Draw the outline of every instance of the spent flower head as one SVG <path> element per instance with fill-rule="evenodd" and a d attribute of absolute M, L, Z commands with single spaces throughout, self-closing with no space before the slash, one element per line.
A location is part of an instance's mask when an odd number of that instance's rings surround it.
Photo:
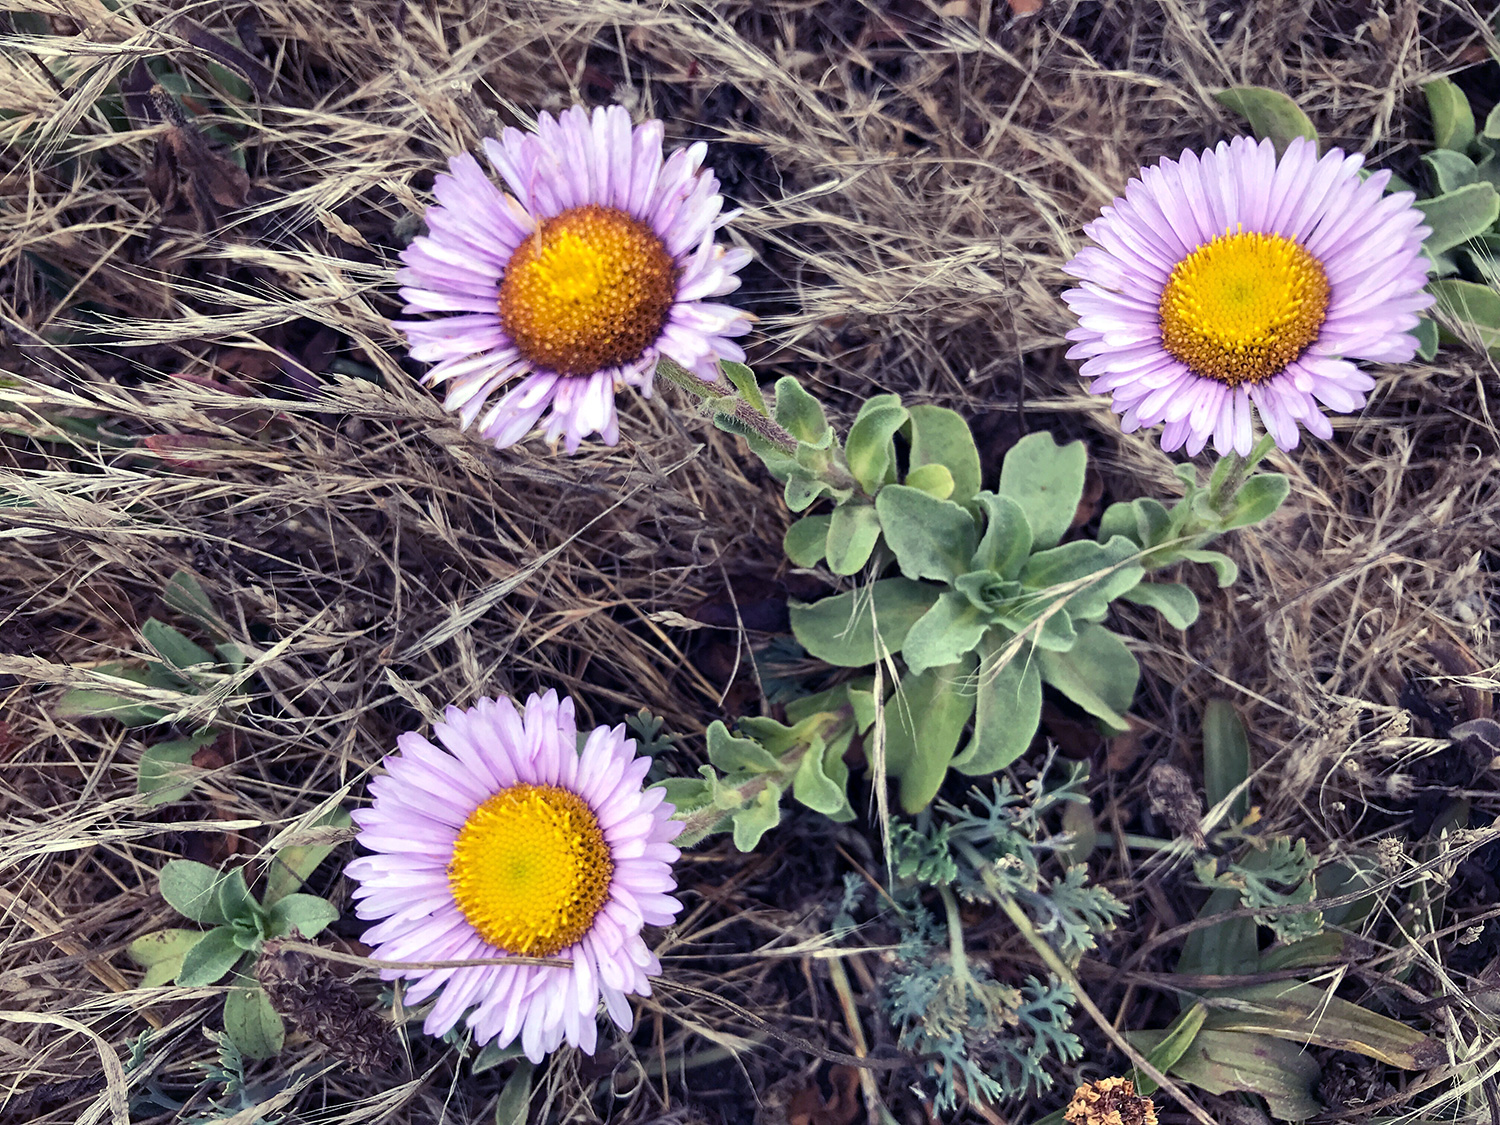
<path fill-rule="evenodd" d="M 717 244 L 714 233 L 737 213 L 725 213 L 717 179 L 703 164 L 707 146 L 700 142 L 663 157 L 663 124 L 654 120 L 634 127 L 624 107 L 539 115 L 534 134 L 511 128 L 482 146 L 509 193 L 492 183 L 471 154 L 456 155 L 433 185 L 438 203 L 425 213 L 429 230 L 402 253 L 401 290 L 407 313 L 442 312 L 437 319 L 397 321 L 416 360 L 434 363 L 424 380 L 449 385 L 444 405 L 499 448 L 516 443 L 550 411 L 544 435 L 573 452 L 590 433 L 611 445 L 619 439 L 615 392 L 629 385 L 650 396 L 657 359 L 665 356 L 709 383 L 717 380 L 719 359 L 742 360 L 745 352 L 731 339 L 749 331 L 749 315 L 709 299 L 735 290 L 750 252 Z M 516 384 L 491 404 L 489 399 L 512 381 Z"/>
<path fill-rule="evenodd" d="M 1132 1080 L 1120 1077 L 1109 1077 L 1080 1085 L 1064 1113 L 1065 1120 L 1071 1125 L 1157 1125 L 1157 1117 L 1154 1105 L 1150 1098 L 1136 1094 Z"/>
<path fill-rule="evenodd" d="M 1068 335 L 1094 392 L 1111 393 L 1125 432 L 1162 423 L 1162 448 L 1198 453 L 1211 438 L 1218 453 L 1251 453 L 1253 405 L 1281 449 L 1298 445 L 1300 425 L 1319 438 L 1331 438 L 1333 429 L 1318 404 L 1343 413 L 1358 410 L 1375 381 L 1349 359 L 1405 363 L 1415 354 L 1418 313 L 1432 303 L 1421 244 L 1428 231 L 1409 191 L 1383 195 L 1390 171 L 1359 176 L 1363 157 L 1333 149 L 1320 158 L 1313 143 L 1297 137 L 1279 160 L 1271 143 L 1241 138 L 1144 169 L 1085 231 L 1094 242 L 1063 267 L 1083 284 L 1062 294 L 1080 322 Z"/>
<path fill-rule="evenodd" d="M 399 752 L 384 759 L 385 775 L 372 780 L 373 806 L 355 813 L 361 845 L 375 853 L 350 863 L 359 918 L 382 920 L 364 934 L 377 959 L 430 961 L 496 959 L 495 964 L 451 968 L 383 970 L 384 979 L 411 978 L 405 1001 L 415 1005 L 442 991 L 423 1024 L 428 1035 L 445 1035 L 464 1015 L 478 1042 L 504 1046 L 519 1038 L 526 1057 L 537 1063 L 564 1040 L 592 1054 L 600 999 L 622 1030 L 632 1026 L 628 994 L 650 995 L 648 976 L 661 968 L 641 937 L 643 924 L 669 925 L 680 909 L 671 868 L 680 853 L 670 842 L 682 830 L 659 788 L 640 788 L 651 759 L 637 756 L 623 726 L 596 728 L 578 750 L 573 701 L 550 692 L 529 698 L 522 714 L 508 698 L 484 699 L 467 711 L 451 706 L 433 731 L 443 748 L 412 732 L 398 738 Z M 555 965 L 515 963 L 506 955 L 572 961 Z"/>

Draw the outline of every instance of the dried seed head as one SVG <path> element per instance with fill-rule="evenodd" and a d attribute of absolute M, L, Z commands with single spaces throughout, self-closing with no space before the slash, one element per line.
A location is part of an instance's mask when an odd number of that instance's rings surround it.
<path fill-rule="evenodd" d="M 1078 1088 L 1064 1115 L 1069 1125 L 1157 1125 L 1157 1115 L 1151 1098 L 1136 1095 L 1132 1081 L 1119 1077 L 1110 1077 L 1094 1082 L 1086 1083 Z"/>
<path fill-rule="evenodd" d="M 363 1073 L 393 1070 L 399 1058 L 388 1024 L 379 1015 L 366 1009 L 355 990 L 317 959 L 285 948 L 279 940 L 268 940 L 256 965 L 256 975 L 274 1007 L 296 1030 L 328 1048 L 331 1053 Z"/>
<path fill-rule="evenodd" d="M 1152 813 L 1161 816 L 1174 831 L 1191 839 L 1195 847 L 1201 848 L 1206 844 L 1198 823 L 1202 814 L 1202 804 L 1193 780 L 1182 768 L 1160 761 L 1152 767 L 1147 778 L 1147 793 Z"/>

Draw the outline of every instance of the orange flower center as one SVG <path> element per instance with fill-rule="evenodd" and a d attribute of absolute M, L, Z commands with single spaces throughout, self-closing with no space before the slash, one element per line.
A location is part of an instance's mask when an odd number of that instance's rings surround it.
<path fill-rule="evenodd" d="M 675 298 L 679 271 L 667 249 L 649 225 L 617 209 L 589 203 L 545 220 L 513 254 L 500 285 L 499 308 L 502 324 L 524 358 L 540 368 L 566 375 L 587 375 L 636 360 L 660 336 Z"/>
<path fill-rule="evenodd" d="M 1227 233 L 1196 249 L 1174 267 L 1158 303 L 1163 348 L 1198 374 L 1234 387 L 1264 382 L 1278 374 L 1317 338 L 1328 308 L 1330 286 L 1320 261 L 1296 241 L 1275 234 Z"/>
<path fill-rule="evenodd" d="M 472 813 L 461 828 L 447 870 L 450 888 L 463 916 L 487 942 L 511 954 L 548 957 L 581 940 L 606 902 L 614 869 L 612 854 L 593 811 L 576 793 L 554 786 L 519 783 L 496 792 Z"/>

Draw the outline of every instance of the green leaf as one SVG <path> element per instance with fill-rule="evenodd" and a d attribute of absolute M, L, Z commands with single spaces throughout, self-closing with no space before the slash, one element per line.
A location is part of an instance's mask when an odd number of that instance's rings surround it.
<path fill-rule="evenodd" d="M 1319 1063 L 1305 1051 L 1267 1036 L 1200 1030 L 1187 1050 L 1170 1069 L 1171 1074 L 1216 1096 L 1236 1090 L 1264 1096 L 1275 1119 L 1300 1122 L 1318 1113 L 1322 1108 L 1309 1091 L 1321 1073 Z M 1149 1053 L 1162 1043 L 1167 1033 L 1159 1030 L 1125 1032 L 1126 1037 L 1136 1048 Z"/>
<path fill-rule="evenodd" d="M 955 482 L 948 468 L 941 464 L 934 463 L 920 466 L 908 473 L 904 482 L 907 486 L 916 488 L 940 500 L 951 498 L 955 489 Z"/>
<path fill-rule="evenodd" d="M 822 560 L 826 552 L 826 545 L 831 519 L 830 515 L 823 514 L 803 517 L 790 526 L 784 536 L 783 547 L 788 558 L 798 567 L 812 567 Z"/>
<path fill-rule="evenodd" d="M 1416 328 L 1412 330 L 1412 335 L 1416 337 L 1417 343 L 1417 355 L 1420 359 L 1430 362 L 1435 358 L 1439 345 L 1439 341 L 1437 325 L 1431 318 L 1424 316 L 1419 319 Z"/>
<path fill-rule="evenodd" d="M 1489 229 L 1500 216 L 1500 195 L 1490 183 L 1477 182 L 1435 197 L 1417 200 L 1414 205 L 1424 213 L 1426 225 L 1432 229 L 1422 245 L 1429 254 L 1438 255 L 1471 240 Z"/>
<path fill-rule="evenodd" d="M 1133 699 L 1139 677 L 1139 665 L 1122 640 L 1115 634 L 1097 624 L 1084 623 L 1078 626 L 1078 642 L 1066 654 L 1039 650 L 1036 654 L 1043 679 L 1119 734 L 1129 729 L 1121 712 L 1127 710 Z"/>
<path fill-rule="evenodd" d="M 960 662 L 905 676 L 896 692 L 886 704 L 887 766 L 890 775 L 900 777 L 900 799 L 903 810 L 914 815 L 930 803 L 946 775 L 964 729 L 974 711 L 976 656 L 968 653 Z"/>
<path fill-rule="evenodd" d="M 910 440 L 909 472 L 906 483 L 914 487 L 923 487 L 911 478 L 918 469 L 940 465 L 947 469 L 953 481 L 953 489 L 948 497 L 958 503 L 965 503 L 979 491 L 981 477 L 980 457 L 969 426 L 962 416 L 948 408 L 932 405 L 918 405 L 910 408 L 909 436 Z"/>
<path fill-rule="evenodd" d="M 986 491 L 977 494 L 973 500 L 985 514 L 985 531 L 971 561 L 972 570 L 992 570 L 1004 577 L 1013 579 L 1019 576 L 1022 567 L 1030 556 L 1033 546 L 1032 531 L 1025 512 L 1019 503 L 1010 497 Z"/>
<path fill-rule="evenodd" d="M 697 778 L 668 778 L 656 783 L 654 787 L 662 788 L 666 794 L 665 800 L 674 807 L 675 814 L 680 816 L 706 807 L 712 802 L 713 787 L 710 782 Z"/>
<path fill-rule="evenodd" d="M 1259 956 L 1255 921 L 1251 917 L 1224 919 L 1212 927 L 1193 930 L 1186 939 L 1175 970 L 1182 974 L 1232 975 L 1255 972 Z M 1212 892 L 1196 917 L 1200 920 L 1237 909 L 1241 906 L 1238 891 L 1221 889 Z"/>
<path fill-rule="evenodd" d="M 220 909 L 218 894 L 219 873 L 208 865 L 188 860 L 172 860 L 165 864 L 159 875 L 160 890 L 167 903 L 188 919 L 210 925 L 221 925 L 229 920 Z"/>
<path fill-rule="evenodd" d="M 868 504 L 849 503 L 837 507 L 832 514 L 826 537 L 826 552 L 829 569 L 837 575 L 853 575 L 865 566 L 880 538 L 882 527 L 875 508 Z"/>
<path fill-rule="evenodd" d="M 311 939 L 339 917 L 339 911 L 323 897 L 302 893 L 293 893 L 285 896 L 269 908 L 267 929 L 271 937 L 288 937 L 295 928 L 304 939 Z"/>
<path fill-rule="evenodd" d="M 302 885 L 337 845 L 329 843 L 319 844 L 295 845 L 283 848 L 276 853 L 269 870 L 265 892 L 262 898 L 262 905 L 269 908 Z M 348 812 L 336 806 L 314 820 L 308 825 L 309 829 L 327 828 L 339 829 L 351 827 L 353 822 Z"/>
<path fill-rule="evenodd" d="M 1488 113 L 1483 130 L 1483 137 L 1490 139 L 1500 139 L 1500 105 L 1498 105 Z"/>
<path fill-rule="evenodd" d="M 1215 807 L 1248 779 L 1250 771 L 1250 758 L 1248 736 L 1242 721 L 1232 705 L 1226 699 L 1210 699 L 1204 713 L 1203 728 L 1205 793 L 1209 808 Z M 1242 821 L 1249 812 L 1249 790 L 1242 790 L 1231 805 L 1229 816 L 1232 823 Z"/>
<path fill-rule="evenodd" d="M 1432 119 L 1435 143 L 1439 150 L 1451 150 L 1462 154 L 1473 141 L 1476 134 L 1475 119 L 1467 98 L 1460 88 L 1448 78 L 1439 78 L 1423 86 Z"/>
<path fill-rule="evenodd" d="M 1123 600 L 1157 610 L 1172 627 L 1185 630 L 1197 620 L 1200 610 L 1199 602 L 1191 589 L 1179 583 L 1163 582 L 1143 582 L 1120 595 Z"/>
<path fill-rule="evenodd" d="M 131 942 L 126 950 L 133 961 L 147 970 L 140 983 L 141 987 L 157 987 L 174 981 L 181 968 L 184 957 L 204 936 L 202 931 L 177 928 L 172 928 L 145 935 Z"/>
<path fill-rule="evenodd" d="M 186 570 L 179 570 L 173 574 L 163 590 L 163 599 L 168 607 L 195 620 L 213 635 L 216 640 L 227 640 L 230 635 L 226 624 L 219 615 L 194 574 Z"/>
<path fill-rule="evenodd" d="M 766 831 L 776 826 L 780 817 L 781 787 L 769 781 L 745 807 L 735 812 L 732 817 L 734 845 L 742 852 L 753 851 Z"/>
<path fill-rule="evenodd" d="M 1203 549 L 1183 549 L 1174 553 L 1178 558 L 1211 566 L 1215 570 L 1219 586 L 1223 588 L 1232 585 L 1238 575 L 1238 565 L 1224 553 Z"/>
<path fill-rule="evenodd" d="M 832 494 L 833 490 L 829 484 L 810 475 L 800 467 L 793 470 L 786 480 L 784 487 L 784 501 L 790 511 L 797 512 L 804 511 L 819 499 L 826 494 Z"/>
<path fill-rule="evenodd" d="M 1289 478 L 1279 473 L 1259 473 L 1245 480 L 1235 498 L 1233 510 L 1222 525 L 1222 530 L 1231 530 L 1259 523 L 1274 513 L 1290 492 Z"/>
<path fill-rule="evenodd" d="M 969 563 L 976 550 L 978 537 L 973 518 L 965 508 L 951 501 L 937 499 L 918 489 L 902 485 L 890 485 L 880 490 L 875 503 L 887 544 L 895 554 L 902 573 L 909 579 L 926 578 L 949 581 L 970 569 Z"/>
<path fill-rule="evenodd" d="M 953 768 L 970 775 L 982 775 L 1005 768 L 1021 756 L 1029 746 L 1039 724 L 1042 700 L 1040 671 L 1034 647 L 1024 644 L 1002 667 L 998 661 L 1011 637 L 1002 630 L 994 628 L 980 648 L 981 662 L 978 669 L 974 734 L 969 743 L 951 763 Z"/>
<path fill-rule="evenodd" d="M 495 1113 L 495 1125 L 527 1125 L 534 1067 L 530 1060 L 522 1059 L 506 1082 L 497 1101 Z"/>
<path fill-rule="evenodd" d="M 215 983 L 228 973 L 245 953 L 234 939 L 234 934 L 229 926 L 220 926 L 206 932 L 185 954 L 177 979 L 178 984 L 187 987 L 205 986 Z"/>
<path fill-rule="evenodd" d="M 59 718 L 73 719 L 82 718 L 114 718 L 129 727 L 149 725 L 161 721 L 169 712 L 161 707 L 143 703 L 131 697 L 107 691 L 92 689 L 70 689 L 61 696 L 54 709 L 54 715 Z"/>
<path fill-rule="evenodd" d="M 1041 550 L 1055 546 L 1070 526 L 1082 496 L 1087 462 L 1086 450 L 1081 440 L 1059 447 L 1049 432 L 1038 432 L 1025 436 L 1007 452 L 1003 460 L 998 493 L 1015 501 L 1022 508 L 1032 533 L 1032 550 Z"/>
<path fill-rule="evenodd" d="M 253 987 L 233 987 L 226 998 L 224 1010 L 225 1031 L 233 1044 L 246 1057 L 258 1059 L 270 1058 L 279 1053 L 284 1042 L 284 1025 L 263 988 Z"/>
<path fill-rule="evenodd" d="M 827 775 L 825 758 L 826 748 L 821 738 L 814 741 L 802 758 L 793 779 L 793 795 L 796 800 L 817 812 L 830 816 L 840 813 L 847 805 L 845 787 Z"/>
<path fill-rule="evenodd" d="M 1065 598 L 1068 613 L 1075 618 L 1095 620 L 1104 616 L 1110 602 L 1139 584 L 1146 571 L 1139 563 L 1126 563 L 1140 553 L 1136 543 L 1123 536 L 1118 536 L 1103 544 L 1088 540 L 1077 540 L 1032 555 L 1022 569 L 1020 579 L 1024 587 L 1032 591 L 1052 593 L 1053 588 L 1098 574 L 1098 579 L 1065 594 L 1059 591 L 1046 599 L 1037 601 L 1039 606 L 1049 604 L 1057 597 Z"/>
<path fill-rule="evenodd" d="M 1461 280 L 1451 279 L 1431 282 L 1429 289 L 1437 298 L 1435 311 L 1452 330 L 1455 336 L 1470 346 L 1486 349 L 1500 348 L 1500 293 L 1491 287 Z"/>
<path fill-rule="evenodd" d="M 1227 88 L 1215 94 L 1215 100 L 1228 109 L 1246 118 L 1257 137 L 1272 140 L 1279 155 L 1294 138 L 1301 137 L 1317 145 L 1317 132 L 1312 122 L 1290 97 L 1283 92 L 1262 87 L 1245 86 Z"/>
<path fill-rule="evenodd" d="M 1168 1072 L 1186 1052 L 1201 1029 L 1208 1013 L 1206 1007 L 1200 1002 L 1184 1010 L 1166 1030 L 1163 1038 L 1147 1055 L 1148 1062 L 1159 1071 Z M 1134 1074 L 1134 1085 L 1137 1096 L 1149 1096 L 1157 1090 L 1156 1082 L 1137 1070 Z"/>
<path fill-rule="evenodd" d="M 886 394 L 873 397 L 863 403 L 846 439 L 845 454 L 850 471 L 867 494 L 874 495 L 893 473 L 895 450 L 893 436 L 907 421 L 908 413 L 897 394 Z"/>
<path fill-rule="evenodd" d="M 941 588 L 903 578 L 889 578 L 809 604 L 792 602 L 788 607 L 793 634 L 810 655 L 836 666 L 857 667 L 874 663 L 877 658 L 877 636 L 882 654 L 898 654 L 912 625 L 935 603 Z"/>
<path fill-rule="evenodd" d="M 764 417 L 770 418 L 770 412 L 752 369 L 743 364 L 721 359 L 719 365 L 720 370 L 751 406 Z"/>
<path fill-rule="evenodd" d="M 172 627 L 151 617 L 141 627 L 142 635 L 148 645 L 172 667 L 181 670 L 197 665 L 213 665 L 213 655 Z"/>
<path fill-rule="evenodd" d="M 1305 1046 L 1319 1046 L 1358 1053 L 1404 1070 L 1421 1070 L 1441 1065 L 1448 1060 L 1442 1045 L 1412 1028 L 1345 1000 L 1319 987 L 1296 981 L 1277 981 L 1258 984 L 1244 984 L 1216 994 L 1209 1002 L 1211 1009 L 1204 1030 L 1243 1032 L 1269 1036 Z"/>
<path fill-rule="evenodd" d="M 932 607 L 911 628 L 902 649 L 902 655 L 912 674 L 920 673 L 928 669 L 952 664 L 977 646 L 990 624 L 989 616 L 973 605 L 969 598 L 954 590 L 946 590 L 941 593 Z"/>
<path fill-rule="evenodd" d="M 198 735 L 156 744 L 144 750 L 139 761 L 136 792 L 146 798 L 147 807 L 154 807 L 180 800 L 189 793 L 199 776 L 206 772 L 192 765 L 190 760 L 198 750 L 216 740 L 220 732 L 213 728 Z"/>
<path fill-rule="evenodd" d="M 1476 164 L 1463 153 L 1440 148 L 1421 156 L 1421 161 L 1429 167 L 1437 190 L 1434 194 L 1448 193 L 1475 182 L 1478 177 Z"/>
<path fill-rule="evenodd" d="M 1313 968 L 1332 964 L 1343 959 L 1346 947 L 1344 935 L 1333 931 L 1326 931 L 1314 936 L 1270 949 L 1261 955 L 1257 968 L 1259 972 L 1264 973 L 1291 968 Z"/>
<path fill-rule="evenodd" d="M 470 1064 L 470 1072 L 474 1075 L 480 1074 L 492 1069 L 504 1062 L 521 1058 L 523 1054 L 523 1048 L 520 1042 L 516 1041 L 504 1047 L 497 1046 L 497 1040 L 491 1040 L 482 1047 Z"/>
<path fill-rule="evenodd" d="M 757 741 L 732 735 L 722 721 L 716 720 L 708 726 L 706 733 L 707 753 L 711 763 L 726 774 L 740 772 L 747 774 L 776 773 L 780 770 L 780 761 Z"/>
<path fill-rule="evenodd" d="M 775 383 L 775 402 L 774 415 L 777 423 L 800 441 L 820 446 L 830 429 L 823 409 L 818 400 L 806 392 L 792 376 L 784 376 Z"/>
<path fill-rule="evenodd" d="M 245 880 L 244 867 L 237 867 L 220 877 L 217 886 L 217 898 L 219 911 L 228 922 L 254 923 L 257 919 L 259 905 L 249 891 Z"/>

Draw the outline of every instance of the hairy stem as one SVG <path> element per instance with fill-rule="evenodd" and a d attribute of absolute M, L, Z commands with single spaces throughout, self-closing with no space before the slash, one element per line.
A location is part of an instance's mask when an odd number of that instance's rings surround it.
<path fill-rule="evenodd" d="M 719 374 L 713 382 L 705 381 L 667 357 L 662 355 L 657 362 L 656 375 L 683 389 L 711 406 L 714 412 L 732 418 L 787 454 L 796 455 L 797 440 L 772 419 L 763 415 L 741 397 L 735 387 Z"/>

